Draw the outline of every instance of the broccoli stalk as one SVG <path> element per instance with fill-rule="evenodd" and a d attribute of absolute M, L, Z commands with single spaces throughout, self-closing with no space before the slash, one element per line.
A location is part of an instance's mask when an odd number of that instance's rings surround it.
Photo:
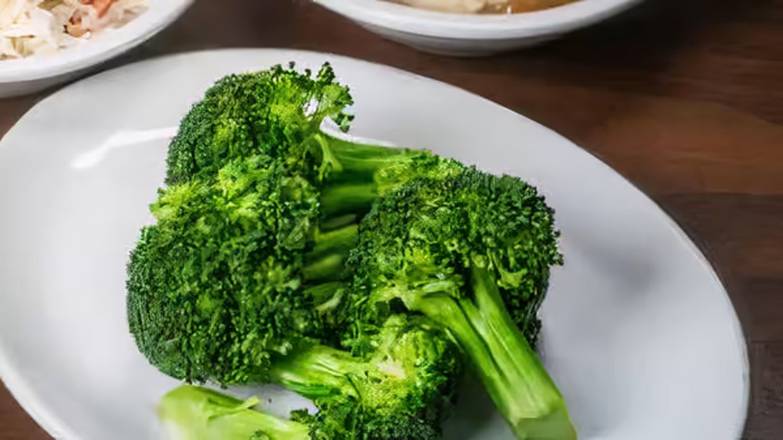
<path fill-rule="evenodd" d="M 569 417 L 564 399 L 525 338 L 513 322 L 504 305 L 492 275 L 485 269 L 472 265 L 471 270 L 472 287 L 469 296 L 455 295 L 450 292 L 453 287 L 437 282 L 415 291 L 398 291 L 394 293 L 410 310 L 422 313 L 436 323 L 447 329 L 469 359 L 485 388 L 498 409 L 511 426 L 518 439 L 543 440 L 561 440 L 576 439 L 576 434 Z"/>
<path fill-rule="evenodd" d="M 344 275 L 344 262 L 350 250 L 355 244 L 358 234 L 358 224 L 349 224 L 333 230 L 322 232 L 318 228 L 312 232 L 313 238 L 312 249 L 304 254 L 303 278 L 309 282 L 316 281 L 332 281 L 341 279 Z M 335 290 L 336 285 L 331 285 L 331 289 Z"/>
<path fill-rule="evenodd" d="M 440 330 L 421 318 L 410 318 L 404 315 L 392 315 L 374 336 L 369 351 L 355 356 L 347 352 L 323 345 L 304 343 L 287 355 L 274 359 L 269 372 L 270 380 L 314 401 L 320 412 L 312 416 L 300 414 L 299 419 L 317 423 L 311 435 L 318 434 L 319 438 L 360 438 L 370 440 L 432 440 L 440 438 L 440 424 L 451 401 L 461 367 L 458 350 Z M 346 427 L 351 426 L 351 436 L 330 431 L 336 426 Z"/>
<path fill-rule="evenodd" d="M 312 415 L 300 410 L 295 413 L 296 422 L 279 419 L 250 409 L 257 404 L 256 399 L 242 402 L 202 388 L 183 386 L 165 395 L 159 411 L 170 431 L 179 435 L 174 438 L 189 439 L 316 439 L 353 438 L 369 440 L 434 440 L 440 437 L 440 424 L 446 404 L 450 401 L 461 366 L 457 351 L 446 337 L 421 319 L 411 319 L 399 314 L 390 318 L 376 337 L 374 351 L 363 357 L 355 357 L 346 352 L 314 343 L 304 343 L 290 354 L 276 358 L 272 364 L 269 376 L 272 381 L 313 400 L 320 412 Z"/>
<path fill-rule="evenodd" d="M 258 398 L 252 398 L 242 401 L 203 387 L 183 385 L 165 394 L 158 405 L 158 413 L 170 440 L 310 440 L 310 429 L 307 424 L 284 419 L 253 409 L 258 403 Z"/>
<path fill-rule="evenodd" d="M 458 177 L 436 181 L 425 179 L 415 182 L 379 200 L 361 224 L 358 243 L 347 264 L 357 270 L 350 301 L 355 310 L 350 315 L 360 318 L 346 338 L 348 345 L 363 341 L 363 330 L 382 320 L 389 312 L 403 307 L 410 313 L 423 315 L 447 332 L 460 347 L 499 410 L 520 440 L 565 440 L 577 438 L 563 398 L 531 347 L 537 333 L 536 311 L 546 290 L 551 265 L 561 263 L 552 213 L 534 188 L 515 178 L 490 176 L 475 170 L 467 170 Z"/>

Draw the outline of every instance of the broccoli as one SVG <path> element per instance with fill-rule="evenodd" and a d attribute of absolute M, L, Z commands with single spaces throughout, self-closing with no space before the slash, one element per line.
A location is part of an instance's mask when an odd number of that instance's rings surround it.
<path fill-rule="evenodd" d="M 356 224 L 323 233 L 318 228 L 318 192 L 301 177 L 286 174 L 283 166 L 263 155 L 229 161 L 213 179 L 202 178 L 166 188 L 151 209 L 158 222 L 145 228 L 128 264 L 128 322 L 140 351 L 165 374 L 191 382 L 213 381 L 224 385 L 275 382 L 314 400 L 325 413 L 351 411 L 350 420 L 368 432 L 367 439 L 430 439 L 438 432 L 441 415 L 459 371 L 460 359 L 451 340 L 423 320 L 393 316 L 383 323 L 368 343 L 348 352 L 329 347 L 336 344 L 341 297 L 348 284 L 342 280 L 342 262 L 355 241 Z"/>
<path fill-rule="evenodd" d="M 322 438 L 362 438 L 367 439 L 428 440 L 440 438 L 440 424 L 453 401 L 456 383 L 460 376 L 462 363 L 458 349 L 442 331 L 421 317 L 410 317 L 403 315 L 392 315 L 384 323 L 364 350 L 355 350 L 354 357 L 343 351 L 321 345 L 310 345 L 273 363 L 270 372 L 272 381 L 313 400 L 321 412 L 303 419 L 317 422 L 318 430 L 323 433 L 335 414 L 342 414 L 340 420 L 348 421 L 354 435 L 349 437 L 333 435 Z"/>
<path fill-rule="evenodd" d="M 450 403 L 455 378 L 459 375 L 460 364 L 457 351 L 448 339 L 419 319 L 409 320 L 403 316 L 394 316 L 385 325 L 376 350 L 361 360 L 333 348 L 311 345 L 273 365 L 279 383 L 314 399 L 319 411 L 313 415 L 303 410 L 294 412 L 292 421 L 284 420 L 253 410 L 257 400 L 240 401 L 200 387 L 182 386 L 168 393 L 161 401 L 160 414 L 175 439 L 289 439 L 434 440 L 440 437 L 440 424 L 443 409 Z"/>
<path fill-rule="evenodd" d="M 552 211 L 534 188 L 513 177 L 495 177 L 470 168 L 454 178 L 441 180 L 421 179 L 379 200 L 361 224 L 358 245 L 351 253 L 348 265 L 356 268 L 355 288 L 348 291 L 357 298 L 348 302 L 353 308 L 354 325 L 346 338 L 348 345 L 362 343 L 375 322 L 383 322 L 388 314 L 403 308 L 425 316 L 444 329 L 459 345 L 499 410 L 519 439 L 564 440 L 576 438 L 564 400 L 521 331 L 533 339 L 538 327 L 536 313 L 547 288 L 550 266 L 561 263 Z"/>
<path fill-rule="evenodd" d="M 329 65 L 315 74 L 277 67 L 266 71 L 229 76 L 215 84 L 184 118 L 167 154 L 167 187 L 151 209 L 158 222 L 145 228 L 128 264 L 128 321 L 140 351 L 162 372 L 189 382 L 215 381 L 221 385 L 276 382 L 313 399 L 320 412 L 312 415 L 301 412 L 279 425 L 312 438 L 424 439 L 437 438 L 445 401 L 449 401 L 460 362 L 450 347 L 455 341 L 520 439 L 570 439 L 576 437 L 563 399 L 533 351 L 540 325 L 537 313 L 546 292 L 550 267 L 561 262 L 552 212 L 533 188 L 516 178 L 491 176 L 427 152 L 358 143 L 328 134 L 320 128 L 327 117 L 346 131 L 352 118 L 345 109 L 353 102 L 347 88 L 337 82 Z M 276 438 L 266 427 L 257 438 Z"/>
<path fill-rule="evenodd" d="M 261 156 L 229 162 L 212 181 L 202 179 L 168 187 L 150 208 L 158 223 L 144 228 L 128 263 L 127 306 L 129 327 L 141 352 L 161 371 L 173 377 L 200 382 L 210 379 L 223 384 L 262 382 L 267 380 L 271 352 L 286 354 L 298 338 L 322 333 L 324 323 L 315 308 L 314 298 L 301 294 L 301 289 L 312 288 L 314 292 L 339 292 L 339 286 L 319 278 L 334 259 L 330 250 L 344 248 L 343 237 L 355 235 L 355 226 L 323 234 L 313 232 L 318 213 L 318 193 L 302 178 L 287 176 L 278 165 Z"/>
<path fill-rule="evenodd" d="M 368 431 L 363 424 L 353 418 L 353 409 L 347 404 L 337 404 L 314 415 L 301 410 L 293 412 L 291 419 L 284 419 L 255 409 L 259 402 L 258 398 L 254 397 L 242 401 L 210 389 L 191 385 L 182 385 L 163 396 L 158 406 L 158 413 L 168 437 L 174 440 L 367 440 L 377 438 L 402 440 L 413 439 L 436 439 L 439 435 L 431 431 L 431 427 L 423 426 L 424 431 L 411 432 L 401 420 L 380 433 Z"/>
<path fill-rule="evenodd" d="M 307 438 L 328 440 L 339 439 L 389 440 L 434 440 L 440 438 L 440 423 L 452 402 L 455 380 L 459 376 L 461 364 L 456 347 L 444 336 L 421 319 L 393 315 L 384 327 L 375 350 L 362 359 L 336 349 L 315 344 L 305 344 L 290 355 L 273 362 L 272 373 L 273 381 L 312 399 L 319 409 L 314 415 L 302 410 L 294 412 L 295 423 L 252 412 L 244 412 L 254 404 L 242 403 L 201 388 L 183 387 L 164 398 L 163 416 L 186 433 L 180 436 L 185 439 L 227 438 L 257 438 L 250 435 L 259 432 L 270 439 Z"/>
<path fill-rule="evenodd" d="M 444 176 L 453 174 L 462 167 L 457 162 L 440 158 L 426 151 L 359 143 L 339 138 L 320 130 L 325 118 L 335 121 L 342 130 L 347 130 L 352 118 L 345 110 L 353 101 L 347 87 L 338 83 L 328 62 L 314 75 L 308 69 L 301 73 L 292 66 L 288 69 L 278 66 L 263 71 L 227 76 L 213 85 L 182 120 L 177 134 L 169 146 L 167 161 L 167 184 L 173 185 L 216 174 L 224 165 L 234 159 L 262 155 L 279 161 L 289 174 L 300 176 L 318 188 L 321 193 L 323 214 L 335 217 L 342 214 L 349 218 L 363 215 L 377 197 L 419 175 Z"/>
<path fill-rule="evenodd" d="M 312 133 L 318 129 L 323 119 L 331 118 L 343 129 L 347 129 L 352 118 L 344 110 L 354 102 L 347 88 L 337 83 L 331 67 L 327 64 L 313 77 L 310 71 L 296 72 L 292 63 L 289 69 L 277 66 L 265 71 L 226 76 L 208 89 L 201 101 L 196 104 L 182 120 L 177 134 L 170 145 L 167 160 L 167 184 L 175 184 L 187 181 L 200 174 L 214 174 L 230 159 L 260 154 L 289 160 L 288 165 L 295 167 L 303 164 Z"/>
<path fill-rule="evenodd" d="M 254 409 L 259 402 L 257 398 L 252 398 L 242 401 L 206 388 L 189 385 L 182 385 L 163 396 L 158 407 L 158 412 L 170 440 L 310 440 L 309 425 L 299 422 L 280 418 Z"/>

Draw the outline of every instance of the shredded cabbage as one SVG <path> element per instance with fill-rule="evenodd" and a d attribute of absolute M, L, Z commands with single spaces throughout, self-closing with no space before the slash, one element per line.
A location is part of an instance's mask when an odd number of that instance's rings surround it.
<path fill-rule="evenodd" d="M 33 55 L 48 54 L 73 46 L 105 29 L 120 27 L 146 10 L 148 0 L 0 0 L 0 60 L 21 58 Z"/>

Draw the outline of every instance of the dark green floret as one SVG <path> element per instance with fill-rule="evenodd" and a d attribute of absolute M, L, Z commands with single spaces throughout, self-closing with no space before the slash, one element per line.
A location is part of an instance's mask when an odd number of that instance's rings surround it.
<path fill-rule="evenodd" d="M 459 345 L 499 409 L 520 439 L 574 439 L 575 435 L 563 398 L 543 367 L 525 336 L 533 341 L 538 331 L 537 310 L 546 292 L 550 266 L 561 263 L 552 211 L 534 188 L 515 178 L 493 176 L 474 170 L 468 170 L 453 179 L 417 181 L 378 201 L 361 225 L 358 244 L 348 263 L 357 270 L 352 313 L 355 323 L 348 335 L 348 344 L 362 343 L 372 322 L 382 323 L 388 314 L 401 308 L 425 316 L 445 330 Z"/>
<path fill-rule="evenodd" d="M 185 182 L 200 174 L 214 174 L 227 162 L 233 159 L 261 154 L 275 158 L 286 158 L 288 167 L 298 167 L 306 157 L 312 136 L 325 118 L 329 118 L 346 130 L 352 117 L 344 111 L 353 102 L 347 87 L 337 83 L 332 68 L 326 63 L 315 76 L 310 71 L 298 72 L 292 66 L 287 69 L 280 66 L 257 72 L 229 75 L 215 83 L 181 121 L 179 130 L 169 147 L 167 183 L 174 184 Z"/>
<path fill-rule="evenodd" d="M 273 381 L 312 399 L 319 412 L 296 411 L 291 422 L 251 410 L 256 402 L 241 402 L 201 388 L 185 386 L 171 392 L 161 402 L 161 416 L 167 424 L 177 427 L 174 431 L 187 433 L 181 439 L 252 439 L 256 438 L 289 439 L 436 440 L 441 436 L 440 425 L 453 397 L 455 382 L 462 370 L 457 347 L 438 330 L 419 318 L 410 320 L 404 316 L 392 316 L 375 339 L 376 349 L 364 356 L 356 356 L 324 345 L 304 344 L 289 355 L 273 360 L 271 376 Z"/>
<path fill-rule="evenodd" d="M 369 439 L 428 439 L 440 432 L 440 421 L 460 370 L 460 359 L 452 342 L 438 329 L 421 320 L 390 316 L 377 330 L 367 345 L 350 353 L 332 347 L 339 339 L 335 326 L 342 323 L 343 298 L 346 289 L 344 261 L 355 242 L 358 227 L 354 224 L 322 232 L 319 208 L 324 206 L 311 184 L 297 175 L 289 176 L 281 165 L 261 155 L 227 162 L 214 179 L 201 178 L 166 188 L 152 207 L 157 223 L 144 229 L 128 266 L 128 320 L 140 351 L 164 373 L 189 382 L 210 381 L 225 385 L 275 382 L 312 399 L 323 412 L 313 416 L 319 420 L 334 411 L 350 417 L 351 429 Z M 394 437 L 404 425 L 410 427 L 404 437 Z M 324 431 L 332 422 L 331 418 L 317 424 Z"/>
<path fill-rule="evenodd" d="M 463 357 L 476 373 L 519 440 L 571 440 L 576 438 L 563 398 L 534 351 L 540 327 L 538 312 L 547 291 L 551 267 L 562 263 L 553 213 L 536 189 L 517 178 L 493 176 L 427 152 L 361 142 L 323 127 L 331 123 L 346 132 L 350 123 L 351 96 L 327 63 L 316 73 L 277 66 L 264 71 L 229 76 L 217 82 L 187 114 L 168 150 L 166 184 L 151 207 L 156 223 L 144 228 L 128 263 L 127 304 L 129 326 L 140 351 L 162 372 L 184 381 L 222 385 L 276 383 L 313 400 L 318 412 L 295 411 L 289 421 L 256 411 L 254 399 L 243 402 L 203 388 L 185 385 L 167 394 L 161 402 L 161 416 L 184 439 L 296 439 L 432 440 L 440 437 L 440 423 L 452 400 Z"/>
<path fill-rule="evenodd" d="M 164 373 L 190 381 L 212 380 L 224 384 L 267 381 L 271 354 L 289 352 L 297 339 L 320 332 L 322 323 L 311 299 L 300 293 L 304 285 L 315 287 L 322 283 L 320 279 L 307 280 L 303 274 L 308 271 L 323 272 L 323 261 L 331 259 L 330 248 L 346 249 L 340 239 L 331 241 L 331 235 L 317 233 L 318 193 L 302 178 L 285 176 L 281 167 L 260 156 L 228 163 L 213 180 L 197 180 L 166 188 L 151 209 L 158 223 L 145 228 L 128 264 L 128 318 L 131 331 L 141 352 Z M 318 256 L 310 258 L 309 253 L 317 249 Z"/>
<path fill-rule="evenodd" d="M 278 161 L 288 174 L 300 176 L 318 188 L 326 205 L 323 210 L 326 215 L 363 215 L 377 197 L 414 178 L 426 175 L 436 178 L 453 174 L 462 167 L 457 162 L 440 158 L 426 151 L 396 148 L 355 141 L 323 131 L 321 127 L 327 118 L 346 131 L 352 119 L 346 110 L 353 102 L 348 88 L 337 82 L 332 67 L 326 64 L 316 73 L 277 66 L 268 70 L 229 76 L 219 81 L 207 91 L 203 99 L 194 106 L 181 122 L 178 133 L 169 147 L 167 162 L 167 184 L 172 185 L 188 182 L 194 179 L 213 176 L 229 161 L 259 155 Z"/>

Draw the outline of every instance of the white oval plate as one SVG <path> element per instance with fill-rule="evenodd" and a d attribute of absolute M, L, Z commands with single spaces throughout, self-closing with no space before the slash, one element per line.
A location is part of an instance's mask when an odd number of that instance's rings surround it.
<path fill-rule="evenodd" d="M 168 26 L 184 13 L 193 0 L 150 0 L 148 10 L 120 28 L 106 30 L 76 46 L 48 56 L 32 56 L 25 59 L 0 61 L 0 97 L 14 96 L 34 92 L 67 80 L 90 68 L 119 55 L 141 44 Z"/>
<path fill-rule="evenodd" d="M 65 88 L 35 106 L 0 142 L 0 376 L 25 408 L 55 437 L 73 439 L 139 439 L 157 437 L 156 400 L 175 383 L 147 364 L 128 334 L 125 316 L 125 263 L 141 226 L 151 220 L 147 208 L 163 179 L 167 136 L 191 105 L 213 81 L 228 73 L 258 69 L 294 60 L 301 66 L 315 68 L 328 59 L 356 96 L 354 133 L 406 145 L 426 146 L 493 172 L 519 175 L 540 187 L 556 210 L 567 264 L 554 272 L 550 293 L 544 307 L 544 357 L 550 371 L 562 389 L 582 439 L 649 440 L 737 439 L 744 424 L 749 385 L 745 343 L 727 294 L 706 260 L 688 238 L 654 203 L 608 167 L 551 130 L 484 99 L 448 85 L 383 66 L 332 55 L 284 50 L 230 50 L 186 54 L 139 63 L 101 74 Z M 448 439 L 510 439 L 510 433 L 479 392 L 468 391 L 446 429 Z M 272 409 L 279 412 L 294 404 L 281 393 L 272 389 Z M 74 102 L 92 110 L 89 124 L 72 107 Z"/>

